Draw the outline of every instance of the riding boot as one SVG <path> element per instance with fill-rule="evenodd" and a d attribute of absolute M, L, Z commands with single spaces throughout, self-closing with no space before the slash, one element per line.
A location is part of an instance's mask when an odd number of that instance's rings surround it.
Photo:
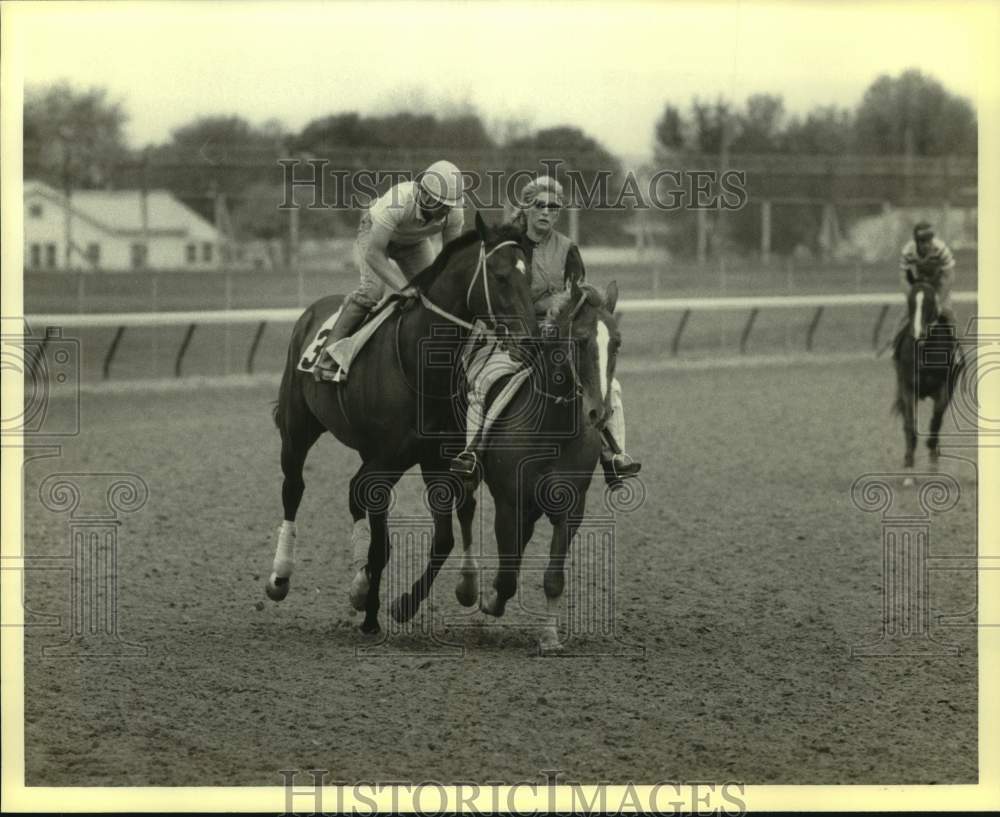
<path fill-rule="evenodd" d="M 601 463 L 607 485 L 613 489 L 621 488 L 625 479 L 636 477 L 641 469 L 641 463 L 633 460 L 626 454 L 615 454 L 611 456 L 601 455 Z"/>
<path fill-rule="evenodd" d="M 321 363 L 329 356 L 328 351 L 332 346 L 336 342 L 350 336 L 362 323 L 369 312 L 369 308 L 348 295 L 343 302 L 338 316 L 325 341 L 323 353 L 320 358 Z M 328 380 L 340 368 L 334 363 L 331 368 L 317 366 L 314 373 L 317 380 Z"/>

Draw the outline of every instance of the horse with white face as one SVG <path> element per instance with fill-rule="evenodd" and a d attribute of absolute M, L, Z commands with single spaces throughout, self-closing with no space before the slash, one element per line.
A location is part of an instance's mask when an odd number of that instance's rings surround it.
<path fill-rule="evenodd" d="M 522 555 L 540 517 L 547 516 L 553 527 L 544 585 L 551 620 L 542 633 L 541 647 L 551 649 L 559 646 L 555 622 L 565 581 L 565 562 L 570 544 L 585 514 L 586 496 L 603 447 L 601 432 L 611 412 L 611 391 L 621 338 L 613 312 L 618 298 L 618 287 L 613 281 L 603 295 L 590 285 L 573 285 L 555 301 L 542 325 L 531 388 L 524 388 L 505 410 L 484 457 L 485 480 L 495 501 L 495 531 L 500 565 L 492 586 L 481 602 L 481 610 L 490 616 L 502 616 L 507 602 L 515 594 Z"/>

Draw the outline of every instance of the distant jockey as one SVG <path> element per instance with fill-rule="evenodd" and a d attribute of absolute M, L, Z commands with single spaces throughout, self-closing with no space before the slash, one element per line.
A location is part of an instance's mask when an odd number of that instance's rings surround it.
<path fill-rule="evenodd" d="M 901 251 L 900 264 L 901 285 L 904 292 L 908 293 L 913 283 L 918 280 L 926 281 L 932 284 L 937 294 L 941 321 L 955 325 L 955 319 L 951 304 L 951 291 L 955 275 L 955 262 L 951 251 L 944 242 L 936 238 L 932 227 L 927 221 L 921 221 L 915 226 L 912 239 L 905 244 Z"/>
<path fill-rule="evenodd" d="M 407 289 L 409 280 L 432 263 L 437 253 L 430 239 L 438 234 L 444 246 L 463 232 L 464 179 L 458 168 L 450 162 L 442 160 L 430 165 L 416 180 L 398 183 L 375 201 L 362 215 L 354 247 L 354 259 L 360 274 L 360 285 L 345 298 L 338 317 L 326 341 L 327 350 L 335 342 L 351 335 L 362 323 L 372 308 L 381 301 L 387 285 L 403 295 L 415 294 Z M 332 379 L 337 365 L 324 353 L 317 368 L 318 377 Z"/>
<path fill-rule="evenodd" d="M 553 177 L 541 176 L 526 185 L 520 195 L 514 219 L 525 231 L 524 247 L 529 256 L 528 268 L 536 314 L 541 317 L 545 316 L 554 294 L 562 291 L 573 282 L 582 282 L 586 275 L 579 249 L 568 237 L 553 228 L 563 204 L 563 188 Z M 467 419 L 466 448 L 452 461 L 451 470 L 464 475 L 474 474 L 478 458 L 477 452 L 498 411 L 513 396 L 502 389 L 489 410 L 485 409 L 487 393 L 500 377 L 518 372 L 525 365 L 513 358 L 500 339 L 492 339 L 473 348 L 463 361 L 469 385 Z M 622 479 L 635 476 L 642 466 L 625 452 L 625 422 L 620 385 L 616 378 L 611 380 L 611 412 L 604 432 L 605 442 L 601 458 L 607 482 L 614 487 L 620 485 Z"/>

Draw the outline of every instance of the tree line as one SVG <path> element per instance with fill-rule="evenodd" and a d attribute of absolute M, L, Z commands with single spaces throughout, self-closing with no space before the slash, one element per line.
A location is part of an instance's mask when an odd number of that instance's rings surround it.
<path fill-rule="evenodd" d="M 520 170 L 544 158 L 561 158 L 567 168 L 612 171 L 614 185 L 624 173 L 621 161 L 591 135 L 572 125 L 532 130 L 525 122 L 488 123 L 471 105 L 438 113 L 407 111 L 367 115 L 355 112 L 338 112 L 317 117 L 295 132 L 275 119 L 256 124 L 236 115 L 201 116 L 174 129 L 169 139 L 135 150 L 126 143 L 127 110 L 102 88 L 79 90 L 65 83 L 26 89 L 24 108 L 24 177 L 41 179 L 58 188 L 167 188 L 212 219 L 214 194 L 225 192 L 237 237 L 273 239 L 287 234 L 287 214 L 276 209 L 281 197 L 278 159 L 299 156 L 354 156 L 360 162 L 392 164 L 391 169 L 416 171 L 432 157 L 446 157 L 468 170 Z M 762 154 L 817 156 L 855 154 L 934 156 L 976 156 L 977 126 L 973 105 L 917 70 L 909 70 L 897 77 L 881 76 L 871 84 L 854 110 L 820 105 L 803 115 L 789 115 L 780 95 L 752 94 L 740 107 L 721 97 L 711 102 L 696 96 L 685 109 L 668 101 L 651 134 L 656 162 L 677 166 L 693 157 Z M 621 243 L 627 240 L 628 213 L 581 212 L 579 229 L 589 243 Z M 299 227 L 302 236 L 342 235 L 356 226 L 357 213 L 303 210 Z M 799 241 L 813 230 L 811 214 L 776 214 L 775 235 L 787 243 Z M 669 213 L 671 250 L 687 251 L 691 234 L 689 213 Z M 753 247 L 750 215 L 730 219 L 729 242 Z"/>

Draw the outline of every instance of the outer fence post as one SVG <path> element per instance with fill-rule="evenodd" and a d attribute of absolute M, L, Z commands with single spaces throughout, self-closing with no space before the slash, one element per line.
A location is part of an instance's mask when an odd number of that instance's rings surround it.
<path fill-rule="evenodd" d="M 249 352 L 246 367 L 247 374 L 252 374 L 254 359 L 261 339 L 264 333 L 267 323 L 266 321 L 261 321 L 256 331 Z"/>
<path fill-rule="evenodd" d="M 878 349 L 879 335 L 885 319 L 890 309 L 889 304 L 884 304 L 881 308 L 873 332 L 872 343 L 873 349 Z"/>
<path fill-rule="evenodd" d="M 759 309 L 755 307 L 751 311 L 742 333 L 740 340 L 740 352 L 741 354 L 745 353 L 746 345 L 756 318 L 759 313 Z"/>
<path fill-rule="evenodd" d="M 174 368 L 175 377 L 181 377 L 182 362 L 188 348 L 196 327 L 196 323 L 191 323 L 188 327 L 179 349 Z"/>
<path fill-rule="evenodd" d="M 819 306 L 814 314 L 813 318 L 807 332 L 806 348 L 811 351 L 813 347 L 814 337 L 824 311 L 824 306 Z"/>
<path fill-rule="evenodd" d="M 103 363 L 102 370 L 103 379 L 109 380 L 110 366 L 125 331 L 125 326 L 119 326 L 115 334 L 107 352 Z"/>
<path fill-rule="evenodd" d="M 677 356 L 681 337 L 691 313 L 691 309 L 685 309 L 671 342 L 671 352 L 672 356 Z"/>

